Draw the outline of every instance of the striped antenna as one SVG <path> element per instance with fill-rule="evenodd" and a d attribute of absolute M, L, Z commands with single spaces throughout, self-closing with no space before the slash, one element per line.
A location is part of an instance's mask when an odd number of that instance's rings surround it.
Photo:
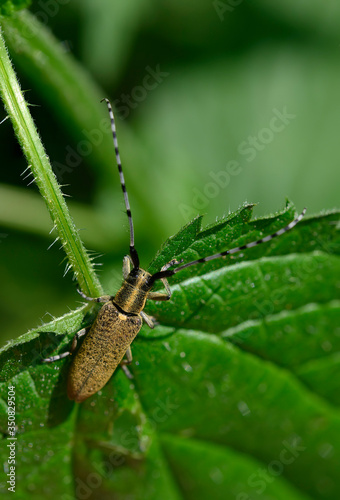
<path fill-rule="evenodd" d="M 151 278 L 152 282 L 164 278 L 171 276 L 184 269 L 192 266 L 197 264 L 207 262 L 224 256 L 233 254 L 269 241 L 276 237 L 277 237 L 292 229 L 304 216 L 307 208 L 304 208 L 301 214 L 295 219 L 286 226 L 272 234 L 264 237 L 258 240 L 226 251 L 202 258 L 184 264 L 174 269 L 168 270 L 160 271 L 154 274 Z"/>
<path fill-rule="evenodd" d="M 134 245 L 134 232 L 133 221 L 127 192 L 121 162 L 118 145 L 114 115 L 110 101 L 105 97 L 101 102 L 105 101 L 107 105 L 110 117 L 111 123 L 111 128 L 112 132 L 115 151 L 116 159 L 117 164 L 120 178 L 120 181 L 124 197 L 125 205 L 129 223 L 130 233 L 130 254 L 134 268 L 139 270 L 139 259 L 137 251 Z"/>

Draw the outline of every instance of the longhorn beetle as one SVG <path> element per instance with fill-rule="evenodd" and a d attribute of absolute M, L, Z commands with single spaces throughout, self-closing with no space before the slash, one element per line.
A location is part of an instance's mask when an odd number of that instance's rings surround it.
<path fill-rule="evenodd" d="M 303 218 L 306 209 L 294 220 L 285 227 L 272 234 L 241 246 L 183 264 L 175 259 L 163 266 L 159 272 L 151 274 L 140 268 L 138 255 L 134 242 L 134 227 L 119 153 L 114 116 L 111 105 L 108 99 L 103 99 L 107 105 L 110 117 L 116 159 L 129 223 L 130 235 L 130 254 L 123 259 L 123 284 L 114 297 L 107 295 L 96 298 L 88 297 L 78 290 L 81 296 L 88 301 L 104 303 L 90 329 L 85 328 L 76 333 L 72 342 L 70 351 L 44 359 L 43 362 L 52 362 L 63 358 L 74 352 L 80 337 L 86 336 L 70 367 L 67 390 L 69 399 L 81 402 L 100 390 L 108 381 L 119 364 L 123 368 L 132 361 L 131 344 L 141 328 L 143 320 L 150 328 L 154 327 L 153 319 L 143 311 L 147 299 L 159 301 L 168 301 L 171 296 L 171 290 L 167 278 L 191 266 L 202 263 L 241 251 L 269 241 L 291 229 Z M 166 293 L 152 291 L 153 285 L 158 280 L 162 280 Z"/>

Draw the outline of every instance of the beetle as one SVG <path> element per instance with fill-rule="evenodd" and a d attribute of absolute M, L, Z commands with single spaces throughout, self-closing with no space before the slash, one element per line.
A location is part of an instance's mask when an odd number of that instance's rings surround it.
<path fill-rule="evenodd" d="M 86 335 L 84 340 L 73 360 L 68 374 L 67 393 L 70 399 L 80 403 L 100 390 L 108 381 L 119 365 L 129 374 L 125 366 L 132 362 L 131 344 L 141 328 L 143 321 L 151 328 L 155 327 L 153 319 L 143 311 L 146 300 L 165 301 L 171 299 L 171 291 L 167 278 L 186 268 L 244 250 L 269 241 L 291 229 L 302 219 L 306 211 L 305 207 L 299 216 L 283 228 L 272 234 L 255 241 L 215 254 L 186 263 L 173 259 L 161 268 L 157 273 L 151 274 L 140 267 L 138 253 L 135 247 L 133 221 L 120 158 L 114 116 L 109 99 L 103 99 L 107 105 L 110 117 L 115 153 L 130 231 L 130 249 L 129 254 L 123 258 L 123 282 L 119 290 L 114 296 L 106 295 L 96 298 L 88 297 L 78 290 L 81 296 L 88 301 L 103 303 L 91 328 L 84 328 L 75 334 L 69 351 L 41 360 L 45 362 L 53 362 L 69 355 L 75 351 L 80 337 Z M 152 291 L 153 285 L 158 280 L 162 280 L 166 293 Z"/>

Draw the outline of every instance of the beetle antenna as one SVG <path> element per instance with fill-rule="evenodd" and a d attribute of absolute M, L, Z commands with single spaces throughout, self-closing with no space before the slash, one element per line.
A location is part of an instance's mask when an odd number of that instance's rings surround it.
<path fill-rule="evenodd" d="M 258 245 L 269 241 L 276 237 L 277 237 L 292 229 L 304 217 L 307 208 L 304 208 L 300 215 L 295 219 L 283 228 L 270 235 L 268 235 L 256 241 L 251 242 L 241 246 L 230 249 L 220 253 L 214 254 L 210 256 L 205 257 L 186 263 L 174 269 L 169 269 L 164 271 L 160 271 L 152 275 L 151 282 L 164 278 L 171 276 L 184 269 L 200 263 L 202 263 L 239 252 L 248 248 L 254 247 Z"/>
<path fill-rule="evenodd" d="M 116 159 L 117 164 L 120 178 L 120 181 L 124 197 L 125 205 L 129 223 L 130 233 L 130 254 L 134 268 L 139 270 L 139 259 L 137 251 L 134 245 L 134 229 L 132 216 L 127 192 L 121 162 L 118 145 L 114 115 L 110 101 L 105 97 L 101 102 L 105 101 L 107 105 L 110 117 L 111 123 L 111 128 L 112 132 L 115 151 Z"/>

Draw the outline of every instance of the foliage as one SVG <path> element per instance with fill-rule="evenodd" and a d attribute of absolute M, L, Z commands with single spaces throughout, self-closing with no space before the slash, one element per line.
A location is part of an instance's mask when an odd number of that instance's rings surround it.
<path fill-rule="evenodd" d="M 94 295 L 102 291 L 76 227 L 87 228 L 81 235 L 86 244 L 107 255 L 101 258 L 106 268 L 100 279 L 106 292 L 115 293 L 117 264 L 126 248 L 126 227 L 113 216 L 121 208 L 121 195 L 113 166 L 114 156 L 106 108 L 98 102 L 107 95 L 115 96 L 120 142 L 141 254 L 149 258 L 156 243 L 197 212 L 221 213 L 236 200 L 261 199 L 264 213 L 281 201 L 283 190 L 308 206 L 308 216 L 290 232 L 266 244 L 183 271 L 171 279 L 172 297 L 169 303 L 150 302 L 145 309 L 159 321 L 154 331 L 144 326 L 133 344 L 132 383 L 119 369 L 102 391 L 80 405 L 68 401 L 65 390 L 70 358 L 45 366 L 40 359 L 67 349 L 75 332 L 93 321 L 98 308 L 86 305 L 65 314 L 66 304 L 74 309 L 75 287 L 59 270 L 60 251 L 54 246 L 46 253 L 47 235 L 51 228 L 35 189 L 13 185 L 23 164 L 18 156 L 8 156 L 13 132 L 1 139 L 5 184 L 0 186 L 1 248 L 3 331 L 9 322 L 13 332 L 26 331 L 16 320 L 29 310 L 29 324 L 38 317 L 37 304 L 59 316 L 8 343 L 0 352 L 0 427 L 6 444 L 7 431 L 8 385 L 16 388 L 17 457 L 17 498 L 53 498 L 181 499 L 234 498 L 238 500 L 333 499 L 339 497 L 338 463 L 340 458 L 339 377 L 339 213 L 332 209 L 314 217 L 310 214 L 336 199 L 338 163 L 329 156 L 330 144 L 338 145 L 338 110 L 328 99 L 338 95 L 338 54 L 329 49 L 330 42 L 337 47 L 338 16 L 328 16 L 326 7 L 313 0 L 302 17 L 293 3 L 261 1 L 254 7 L 244 2 L 203 4 L 174 2 L 159 6 L 148 0 L 122 3 L 103 0 L 94 6 L 93 2 L 32 2 L 36 17 L 26 10 L 0 18 L 1 28 L 23 85 L 26 101 L 44 103 L 45 122 L 37 108 L 31 107 L 60 184 L 69 183 L 76 199 L 67 204 L 77 223 L 73 223 L 14 74 L 2 39 L 0 67 L 2 97 L 15 131 L 49 211 L 80 287 Z M 290 202 L 278 214 L 253 219 L 250 203 L 202 228 L 202 216 L 196 217 L 165 243 L 148 268 L 153 273 L 173 257 L 187 261 L 249 242 L 283 228 L 297 213 Z M 292 122 L 250 160 L 239 152 L 252 134 L 259 138 L 272 119 L 286 109 Z M 156 72 L 159 86 L 126 110 L 122 105 L 123 95 L 136 96 L 148 76 Z M 1 2 L 1 15 L 22 3 Z M 45 24 L 54 27 L 65 41 L 62 46 Z M 8 450 L 4 445 L 0 451 L 2 463 L 7 467 Z M 84 206 L 90 185 L 94 208 Z M 264 52 L 256 48 L 265 38 L 271 42 Z M 0 478 L 3 495 L 9 495 L 4 475 Z M 238 47 L 232 57 L 225 55 L 224 47 Z M 73 52 L 83 59 L 80 65 L 68 51 L 74 42 Z M 316 61 L 325 70 L 315 79 Z M 135 39 L 139 50 L 130 50 Z"/>
<path fill-rule="evenodd" d="M 41 358 L 66 349 L 76 331 L 93 320 L 94 312 L 86 306 L 27 333 L 2 351 L 0 360 L 2 377 L 1 394 L 4 410 L 8 384 L 16 387 L 18 435 L 18 488 L 23 499 L 34 485 L 36 498 L 68 493 L 72 499 L 74 484 L 79 498 L 84 490 L 98 499 L 113 496 L 120 498 L 206 498 L 211 491 L 218 498 L 241 495 L 245 498 L 334 498 L 339 494 L 337 478 L 340 420 L 337 412 L 339 380 L 328 381 L 339 365 L 337 333 L 340 309 L 338 278 L 340 268 L 337 212 L 303 221 L 292 231 L 264 246 L 248 250 L 245 254 L 211 262 L 176 275 L 171 302 L 165 304 L 149 303 L 147 310 L 157 318 L 159 325 L 152 331 L 144 327 L 133 345 L 132 385 L 119 370 L 101 392 L 78 406 L 66 400 L 66 378 L 70 360 L 66 359 L 47 366 L 41 364 Z M 279 217 L 251 220 L 251 205 L 201 231 L 201 217 L 195 220 L 167 242 L 151 266 L 155 270 L 174 255 L 186 260 L 252 240 L 262 234 L 272 233 L 291 219 L 293 209 L 289 204 Z M 4 411 L 1 430 L 7 429 Z"/>

